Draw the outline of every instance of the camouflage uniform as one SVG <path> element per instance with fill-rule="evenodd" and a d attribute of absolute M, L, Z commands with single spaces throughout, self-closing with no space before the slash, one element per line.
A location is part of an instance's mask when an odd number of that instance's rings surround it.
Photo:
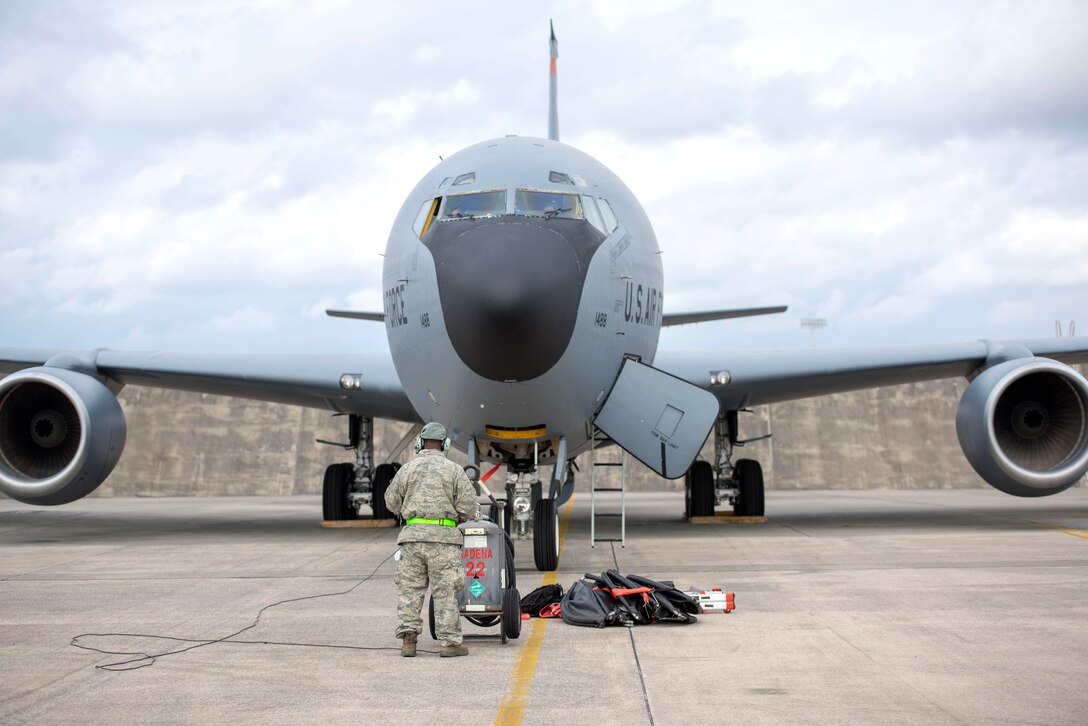
<path fill-rule="evenodd" d="M 456 595 L 464 588 L 464 573 L 461 560 L 462 534 L 456 527 L 426 524 L 411 524 L 403 527 L 397 541 L 402 550 L 395 577 L 399 595 L 397 637 L 422 631 L 421 609 L 429 581 L 435 606 L 435 633 L 442 645 L 454 645 L 463 641 Z M 476 493 L 463 468 L 451 461 L 439 449 L 423 449 L 396 473 L 384 496 L 388 510 L 404 518 L 448 519 L 463 523 L 475 511 Z"/>

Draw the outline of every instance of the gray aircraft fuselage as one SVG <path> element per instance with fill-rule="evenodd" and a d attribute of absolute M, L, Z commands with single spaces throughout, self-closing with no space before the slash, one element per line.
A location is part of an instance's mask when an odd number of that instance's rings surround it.
<path fill-rule="evenodd" d="M 516 445 L 537 445 L 541 463 L 555 459 L 559 438 L 566 437 L 568 459 L 588 444 L 587 425 L 611 388 L 625 355 L 653 363 L 661 326 L 663 277 L 657 240 L 645 212 L 627 186 L 597 160 L 560 142 L 534 138 L 508 137 L 475 144 L 442 161 L 415 186 L 395 219 L 386 250 L 383 273 L 384 319 L 395 367 L 410 400 L 423 420 L 442 421 L 461 450 L 474 438 L 483 457 L 512 456 Z"/>

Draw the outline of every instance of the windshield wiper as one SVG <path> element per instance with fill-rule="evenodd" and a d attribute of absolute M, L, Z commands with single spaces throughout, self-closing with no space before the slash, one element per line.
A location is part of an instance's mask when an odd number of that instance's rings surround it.
<path fill-rule="evenodd" d="M 545 218 L 550 219 L 554 217 L 560 213 L 572 211 L 572 208 L 561 208 L 557 209 L 546 210 L 544 214 Z"/>

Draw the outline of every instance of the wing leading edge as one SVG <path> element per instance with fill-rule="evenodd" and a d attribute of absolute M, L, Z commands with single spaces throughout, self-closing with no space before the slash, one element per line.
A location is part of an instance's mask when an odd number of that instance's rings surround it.
<path fill-rule="evenodd" d="M 895 347 L 871 347 L 827 349 L 658 352 L 653 365 L 715 393 L 725 410 L 861 389 L 970 375 L 982 367 L 1013 358 L 1033 356 L 1050 358 L 1069 364 L 1088 362 L 1088 337 L 1010 341 L 991 341 Z"/>
<path fill-rule="evenodd" d="M 43 365 L 101 376 L 120 385 L 147 386 L 260 400 L 412 422 L 418 422 L 418 416 L 405 394 L 389 357 L 377 354 L 320 356 L 316 355 L 192 354 L 115 351 L 103 349 L 88 352 L 32 349 L 0 349 L 0 373 L 11 373 L 22 369 Z M 352 376 L 346 388 L 340 380 L 346 374 Z"/>

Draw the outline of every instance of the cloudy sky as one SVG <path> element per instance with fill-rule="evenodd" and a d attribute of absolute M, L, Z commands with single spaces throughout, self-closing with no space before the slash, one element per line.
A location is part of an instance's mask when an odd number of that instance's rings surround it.
<path fill-rule="evenodd" d="M 412 185 L 443 156 L 488 137 L 546 135 L 548 20 L 553 17 L 559 41 L 561 138 L 611 167 L 643 201 L 664 251 L 667 312 L 788 303 L 786 316 L 673 328 L 662 334 L 662 347 L 792 347 L 1054 336 L 1056 319 L 1077 321 L 1088 334 L 1088 2 L 629 2 L 485 3 L 463 2 L 43 2 L 0 2 L 0 346 L 291 352 L 384 349 L 382 325 L 325 318 L 325 307 L 380 310 L 381 254 L 395 214 Z M 826 318 L 827 327 L 813 334 L 800 325 L 802 318 Z"/>

